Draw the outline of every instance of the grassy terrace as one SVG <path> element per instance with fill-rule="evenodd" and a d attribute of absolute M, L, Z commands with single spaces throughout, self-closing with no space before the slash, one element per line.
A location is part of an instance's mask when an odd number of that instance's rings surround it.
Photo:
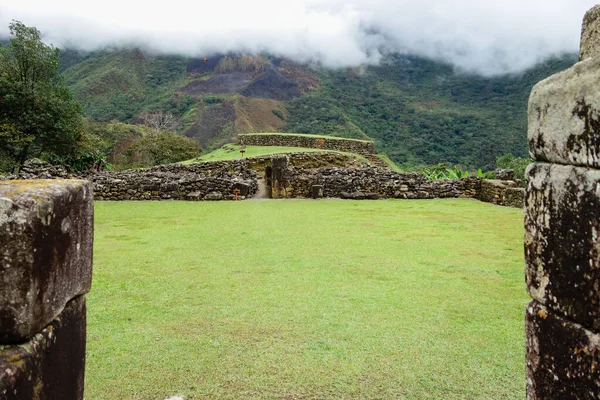
<path fill-rule="evenodd" d="M 252 136 L 265 135 L 288 136 L 297 136 L 304 137 L 321 138 L 329 140 L 339 140 L 352 141 L 367 142 L 371 142 L 368 140 L 354 139 L 350 138 L 340 137 L 325 135 L 308 134 L 288 133 L 249 133 L 247 134 L 240 134 L 237 136 Z"/>
<path fill-rule="evenodd" d="M 194 159 L 181 162 L 183 164 L 189 164 L 197 162 L 232 160 L 242 158 L 240 151 L 243 146 L 228 144 L 216 150 Z M 312 148 L 286 147 L 282 146 L 245 146 L 245 151 L 244 158 L 295 152 L 323 152 L 328 150 L 316 149 Z M 357 158 L 366 159 L 362 156 L 356 155 Z"/>
<path fill-rule="evenodd" d="M 468 200 L 378 201 L 300 200 L 291 201 L 199 202 L 97 202 L 93 286 L 88 298 L 88 352 L 86 378 L 86 399 L 161 399 L 168 395 L 181 394 L 191 399 L 524 399 L 524 315 L 527 298 L 524 288 L 522 211 Z"/>

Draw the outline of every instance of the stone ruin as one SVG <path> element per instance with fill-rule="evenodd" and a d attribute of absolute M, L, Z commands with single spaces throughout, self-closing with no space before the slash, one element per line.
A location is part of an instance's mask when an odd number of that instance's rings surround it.
<path fill-rule="evenodd" d="M 546 79 L 535 86 L 530 97 L 528 137 L 531 155 L 538 162 L 528 167 L 525 206 L 525 250 L 527 291 L 533 299 L 526 309 L 526 383 L 528 400 L 555 399 L 598 399 L 600 393 L 600 5 L 587 12 L 583 26 L 580 62 L 570 69 Z M 91 286 L 93 227 L 93 188 L 89 182 L 74 180 L 17 181 L 0 181 L 0 346 L 0 400 L 25 399 L 83 399 L 86 329 L 85 295 Z M 274 177 L 284 183 L 289 177 L 276 171 Z M 322 192 L 324 187 L 316 185 L 310 189 Z"/>
<path fill-rule="evenodd" d="M 582 33 L 580 62 L 571 68 L 544 80 L 533 88 L 529 103 L 528 141 L 531 155 L 538 162 L 528 167 L 527 178 L 525 222 L 526 287 L 533 300 L 526 308 L 527 351 L 527 399 L 596 399 L 600 397 L 600 117 L 600 6 L 596 6 L 585 15 Z"/>
<path fill-rule="evenodd" d="M 36 181 L 0 181 L 0 400 L 22 399 L 83 399 L 86 335 L 86 309 L 85 294 L 90 290 L 92 274 L 93 218 L 93 194 L 90 182 L 74 180 L 40 180 Z"/>

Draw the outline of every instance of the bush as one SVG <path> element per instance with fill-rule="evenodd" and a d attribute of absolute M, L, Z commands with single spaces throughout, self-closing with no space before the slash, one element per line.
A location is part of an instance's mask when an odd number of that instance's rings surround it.
<path fill-rule="evenodd" d="M 142 125 L 135 125 L 118 122 L 103 123 L 89 122 L 88 124 L 79 164 L 83 165 L 87 161 L 104 162 L 116 170 L 145 167 L 180 161 L 196 157 L 201 153 L 201 147 L 197 140 L 185 137 L 173 132 L 158 130 Z"/>
<path fill-rule="evenodd" d="M 199 142 L 194 139 L 188 138 L 172 132 L 160 131 L 153 131 L 141 137 L 131 139 L 120 148 L 118 153 L 112 155 L 117 169 L 148 167 L 151 166 L 172 163 L 189 159 L 196 157 L 201 153 L 201 148 Z"/>
<path fill-rule="evenodd" d="M 284 116 L 283 112 L 277 109 L 272 109 L 272 113 L 279 118 L 279 119 L 284 120 Z"/>
<path fill-rule="evenodd" d="M 505 155 L 498 157 L 496 161 L 498 168 L 505 169 L 510 169 L 514 170 L 515 174 L 515 179 L 524 180 L 524 172 L 528 165 L 534 162 L 534 160 L 530 158 L 524 158 L 516 157 L 509 153 Z"/>

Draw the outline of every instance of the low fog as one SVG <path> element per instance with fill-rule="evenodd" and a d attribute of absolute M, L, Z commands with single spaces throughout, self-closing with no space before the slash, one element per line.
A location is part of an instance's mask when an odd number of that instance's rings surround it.
<path fill-rule="evenodd" d="M 156 5 L 146 1 L 110 0 L 91 2 L 61 0 L 28 1 L 0 0 L 0 37 L 8 37 L 8 24 L 14 19 L 38 28 L 44 35 L 44 41 L 56 46 L 92 50 L 115 45 L 141 46 L 155 52 L 203 57 L 232 51 L 253 53 L 264 52 L 303 61 L 319 62 L 328 67 L 344 67 L 378 63 L 385 52 L 401 52 L 424 56 L 452 63 L 458 70 L 486 75 L 520 72 L 553 55 L 578 51 L 581 21 L 585 12 L 595 4 L 595 0 L 372 0 L 230 0 L 194 1 L 172 0 Z"/>

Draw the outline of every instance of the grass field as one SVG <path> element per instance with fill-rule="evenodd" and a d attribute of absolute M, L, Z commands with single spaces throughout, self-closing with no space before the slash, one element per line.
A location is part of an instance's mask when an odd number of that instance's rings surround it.
<path fill-rule="evenodd" d="M 369 162 L 364 156 L 357 154 L 311 148 L 290 147 L 280 146 L 245 146 L 244 149 L 245 150 L 244 157 L 255 157 L 278 154 L 298 152 L 332 152 L 351 155 L 365 162 Z M 240 151 L 243 147 L 239 145 L 227 144 L 220 148 L 209 153 L 205 154 L 193 159 L 180 162 L 182 164 L 190 164 L 198 162 L 217 161 L 233 160 L 242 158 Z M 395 164 L 385 155 L 379 155 L 382 161 L 386 163 L 393 171 L 401 172 L 400 168 Z"/>
<path fill-rule="evenodd" d="M 228 144 L 216 150 L 191 160 L 184 161 L 182 164 L 188 164 L 196 162 L 232 160 L 242 158 L 240 151 L 243 147 L 238 145 Z M 245 149 L 244 158 L 268 155 L 295 152 L 321 152 L 325 150 L 307 148 L 276 146 L 245 146 L 244 151 Z"/>
<path fill-rule="evenodd" d="M 193 399 L 523 399 L 525 386 L 523 316 L 527 298 L 524 288 L 522 211 L 468 200 L 393 200 L 369 202 L 331 200 L 200 202 L 96 202 L 93 288 L 88 297 L 88 346 L 86 380 L 86 399 L 162 399 L 168 395 L 181 394 Z"/>
<path fill-rule="evenodd" d="M 363 156 L 352 153 L 347 153 L 336 151 L 311 148 L 292 147 L 280 146 L 244 146 L 245 151 L 244 156 L 245 158 L 287 153 L 302 152 L 330 152 L 351 155 L 363 161 L 367 162 L 367 159 Z M 181 164 L 189 164 L 197 162 L 216 161 L 232 160 L 242 158 L 240 151 L 243 147 L 239 145 L 228 144 L 216 150 L 193 159 L 181 162 Z"/>

